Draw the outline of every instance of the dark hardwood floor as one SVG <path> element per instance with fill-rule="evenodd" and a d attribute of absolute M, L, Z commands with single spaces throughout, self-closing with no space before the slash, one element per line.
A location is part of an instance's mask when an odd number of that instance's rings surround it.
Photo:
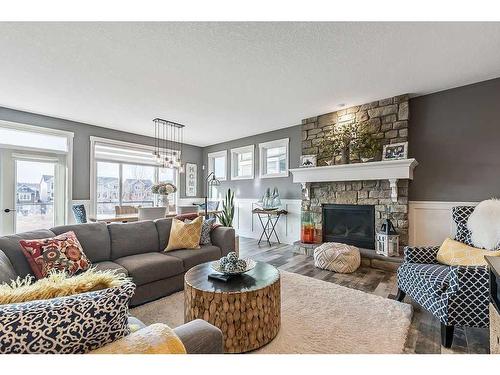
<path fill-rule="evenodd" d="M 240 257 L 249 257 L 255 260 L 269 263 L 282 270 L 292 272 L 356 289 L 388 298 L 394 299 L 397 292 L 396 279 L 395 273 L 369 267 L 362 266 L 355 272 L 351 274 L 339 274 L 315 268 L 312 257 L 293 253 L 292 245 L 274 243 L 271 247 L 266 243 L 257 244 L 257 240 L 253 239 L 240 237 Z M 446 349 L 440 345 L 440 324 L 437 319 L 406 297 L 405 302 L 413 304 L 414 310 L 413 317 L 405 348 L 405 353 L 427 353 L 431 354 L 442 353 L 489 353 L 489 330 L 476 328 L 456 328 L 452 349 Z"/>

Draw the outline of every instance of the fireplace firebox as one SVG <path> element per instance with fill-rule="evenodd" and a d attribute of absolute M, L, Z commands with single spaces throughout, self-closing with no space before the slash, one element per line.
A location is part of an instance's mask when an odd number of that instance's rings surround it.
<path fill-rule="evenodd" d="M 322 204 L 322 236 L 323 242 L 338 242 L 369 249 L 375 249 L 375 211 L 373 205 L 356 205 L 334 204 Z"/>

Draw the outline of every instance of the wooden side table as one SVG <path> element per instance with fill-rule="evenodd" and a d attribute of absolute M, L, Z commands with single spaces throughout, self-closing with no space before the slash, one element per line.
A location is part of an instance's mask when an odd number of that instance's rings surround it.
<path fill-rule="evenodd" d="M 185 299 L 184 312 L 185 322 L 197 319 L 202 319 L 221 329 L 224 339 L 224 350 L 228 353 L 241 353 L 257 349 L 271 341 L 279 331 L 281 318 L 280 275 L 276 268 L 266 263 L 258 262 L 255 268 L 226 282 L 208 279 L 208 274 L 215 272 L 210 268 L 210 263 L 206 263 L 193 267 L 186 273 L 184 295 Z"/>
<path fill-rule="evenodd" d="M 258 216 L 261 225 L 263 230 L 258 242 L 259 246 L 261 242 L 264 235 L 270 247 L 271 245 L 271 238 L 273 234 L 274 234 L 278 243 L 280 243 L 280 241 L 276 231 L 276 226 L 279 220 L 282 215 L 286 215 L 289 213 L 285 210 L 271 210 L 257 209 L 253 209 L 251 213 Z"/>

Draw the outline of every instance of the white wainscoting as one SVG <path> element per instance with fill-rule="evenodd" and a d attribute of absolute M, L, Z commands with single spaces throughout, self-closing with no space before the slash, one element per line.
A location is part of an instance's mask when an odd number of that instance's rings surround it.
<path fill-rule="evenodd" d="M 252 210 L 259 199 L 235 199 L 235 211 L 233 225 L 238 235 L 258 239 L 262 233 L 262 227 L 257 216 L 252 214 Z M 290 244 L 300 239 L 301 205 L 301 199 L 281 199 L 283 209 L 287 210 L 288 214 L 281 217 L 276 227 L 280 242 Z M 273 235 L 273 242 L 275 240 Z"/>
<path fill-rule="evenodd" d="M 409 201 L 409 246 L 426 246 L 441 245 L 446 237 L 454 237 L 456 230 L 456 226 L 452 219 L 452 207 L 463 205 L 477 205 L 479 202 L 452 202 L 430 201 Z"/>

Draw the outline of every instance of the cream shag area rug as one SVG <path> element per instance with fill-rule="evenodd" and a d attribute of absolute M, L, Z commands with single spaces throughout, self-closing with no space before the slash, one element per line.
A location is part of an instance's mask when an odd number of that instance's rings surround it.
<path fill-rule="evenodd" d="M 280 354 L 335 353 L 402 353 L 412 318 L 412 309 L 411 305 L 297 274 L 281 271 L 282 316 L 280 332 L 268 345 L 250 353 Z M 130 310 L 131 314 L 147 324 L 162 322 L 173 328 L 183 324 L 183 291 Z"/>

